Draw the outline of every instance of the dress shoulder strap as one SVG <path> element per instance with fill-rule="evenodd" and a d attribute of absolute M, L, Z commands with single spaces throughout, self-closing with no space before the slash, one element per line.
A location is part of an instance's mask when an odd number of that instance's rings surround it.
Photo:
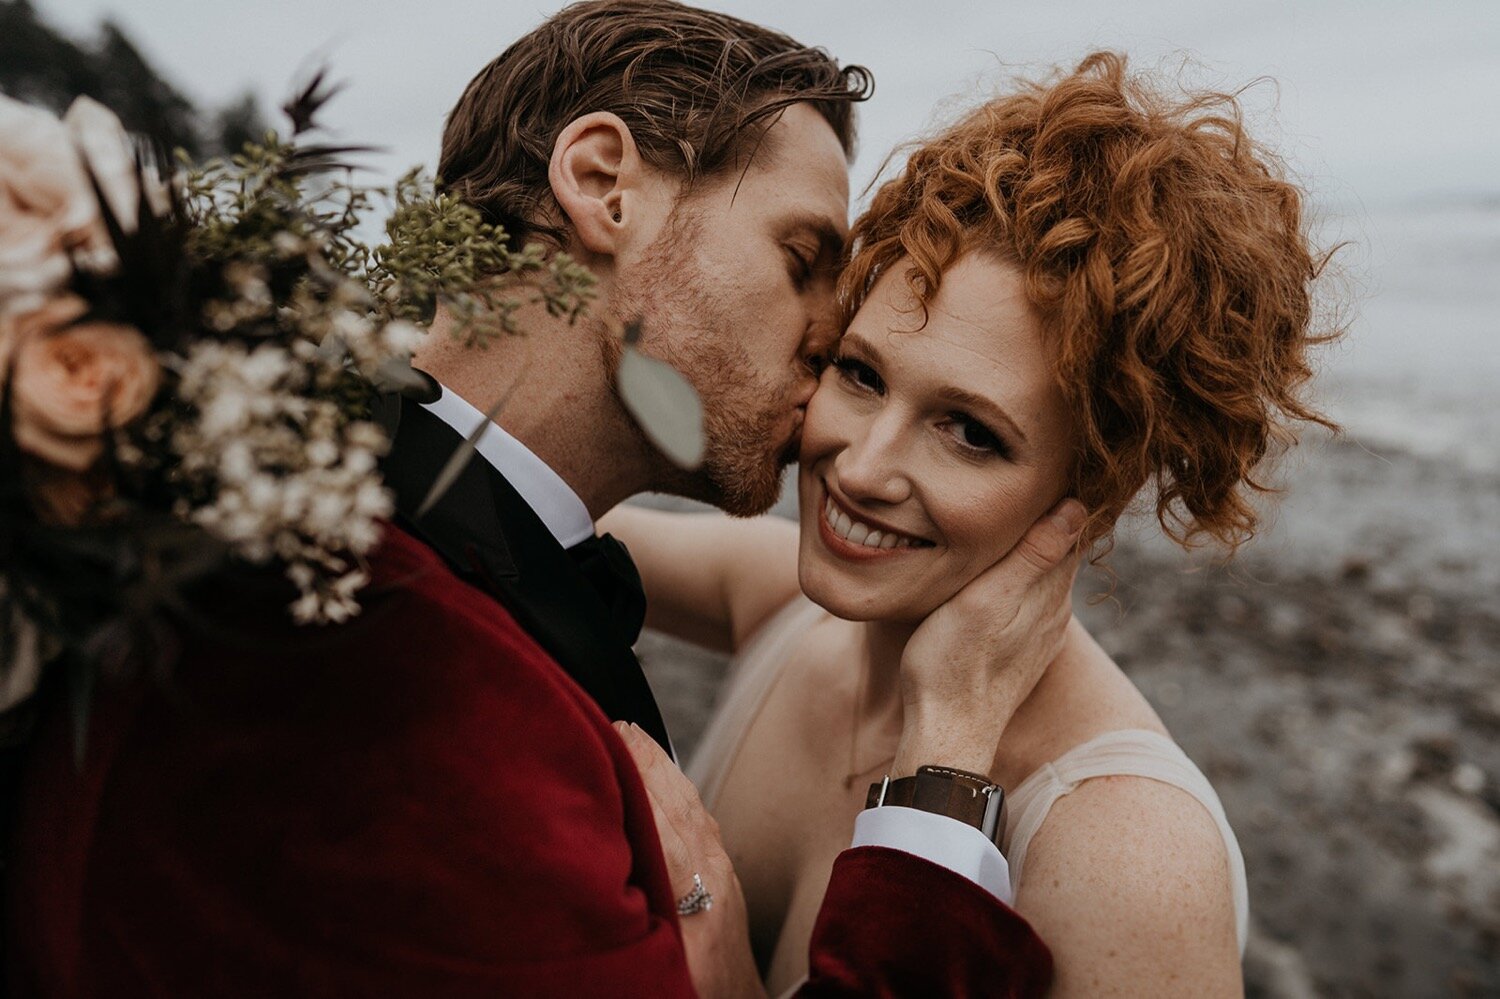
<path fill-rule="evenodd" d="M 1029 844 L 1055 802 L 1088 779 L 1106 776 L 1132 776 L 1156 780 L 1178 788 L 1193 796 L 1210 814 L 1224 839 L 1229 864 L 1239 946 L 1243 954 L 1248 927 L 1248 890 L 1242 853 L 1219 798 L 1206 777 L 1175 742 L 1160 733 L 1142 729 L 1108 731 L 1076 747 L 1032 773 L 1009 795 L 1004 843 L 1013 889 L 1018 889 Z"/>

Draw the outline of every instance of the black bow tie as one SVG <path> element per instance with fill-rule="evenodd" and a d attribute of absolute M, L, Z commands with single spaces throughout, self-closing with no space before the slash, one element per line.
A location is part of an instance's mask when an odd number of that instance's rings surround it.
<path fill-rule="evenodd" d="M 645 618 L 646 600 L 639 573 L 624 544 L 608 534 L 588 539 L 568 549 L 568 553 L 579 569 L 599 593 L 609 611 L 611 633 L 627 647 L 633 646 L 639 635 Z"/>

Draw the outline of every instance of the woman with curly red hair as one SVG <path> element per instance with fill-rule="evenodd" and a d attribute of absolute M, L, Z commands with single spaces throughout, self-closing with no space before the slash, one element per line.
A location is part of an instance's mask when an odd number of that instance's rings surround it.
<path fill-rule="evenodd" d="M 1298 394 L 1310 377 L 1308 350 L 1318 342 L 1311 289 L 1322 263 L 1303 230 L 1302 193 L 1245 130 L 1234 98 L 1220 94 L 1172 96 L 1127 71 L 1123 57 L 1101 52 L 1067 73 L 990 100 L 920 146 L 853 227 L 853 254 L 839 284 L 845 332 L 807 410 L 800 455 L 801 537 L 786 522 L 620 511 L 606 520 L 637 555 L 657 625 L 700 640 L 718 630 L 737 654 L 726 695 L 690 769 L 745 886 L 755 950 L 773 994 L 799 980 L 832 861 L 861 821 L 869 783 L 900 769 L 903 733 L 914 711 L 934 712 L 928 689 L 972 690 L 972 676 L 912 677 L 902 654 L 940 607 L 963 606 L 993 567 L 1064 497 L 1076 498 L 1082 552 L 1105 553 L 1118 517 L 1146 490 L 1164 530 L 1185 544 L 1203 535 L 1233 550 L 1256 530 L 1257 465 L 1289 442 L 1294 421 L 1326 422 Z M 1172 740 L 1145 698 L 1075 620 L 1056 655 L 1001 732 L 954 732 L 950 745 L 966 741 L 977 775 L 1008 792 L 999 894 L 1030 920 L 1054 953 L 1056 994 L 1235 995 L 1248 917 L 1242 855 L 1212 787 Z"/>

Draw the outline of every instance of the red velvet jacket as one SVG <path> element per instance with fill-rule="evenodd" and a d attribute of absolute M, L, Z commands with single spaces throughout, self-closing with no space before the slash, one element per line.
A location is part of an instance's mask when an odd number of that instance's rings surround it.
<path fill-rule="evenodd" d="M 52 690 L 24 772 L 7 884 L 7 976 L 14 996 L 691 996 L 674 905 L 647 800 L 631 758 L 602 713 L 492 598 L 456 578 L 429 548 L 393 529 L 375 561 L 364 613 L 346 626 L 309 632 L 286 623 L 283 592 L 231 586 L 199 593 L 199 605 L 215 607 L 230 628 L 189 629 L 172 677 L 99 686 L 83 766 L 75 771 L 67 698 Z M 906 853 L 863 847 L 839 858 L 813 940 L 809 995 L 1016 995 L 1041 993 L 1050 981 L 1050 956 L 1022 919 L 969 881 Z"/>

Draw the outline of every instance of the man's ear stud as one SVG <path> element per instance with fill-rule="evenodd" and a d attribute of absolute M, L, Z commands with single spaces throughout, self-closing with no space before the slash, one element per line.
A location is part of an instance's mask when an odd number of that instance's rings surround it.
<path fill-rule="evenodd" d="M 622 213 L 617 209 L 612 212 L 612 218 L 615 223 L 618 223 L 622 221 Z"/>

